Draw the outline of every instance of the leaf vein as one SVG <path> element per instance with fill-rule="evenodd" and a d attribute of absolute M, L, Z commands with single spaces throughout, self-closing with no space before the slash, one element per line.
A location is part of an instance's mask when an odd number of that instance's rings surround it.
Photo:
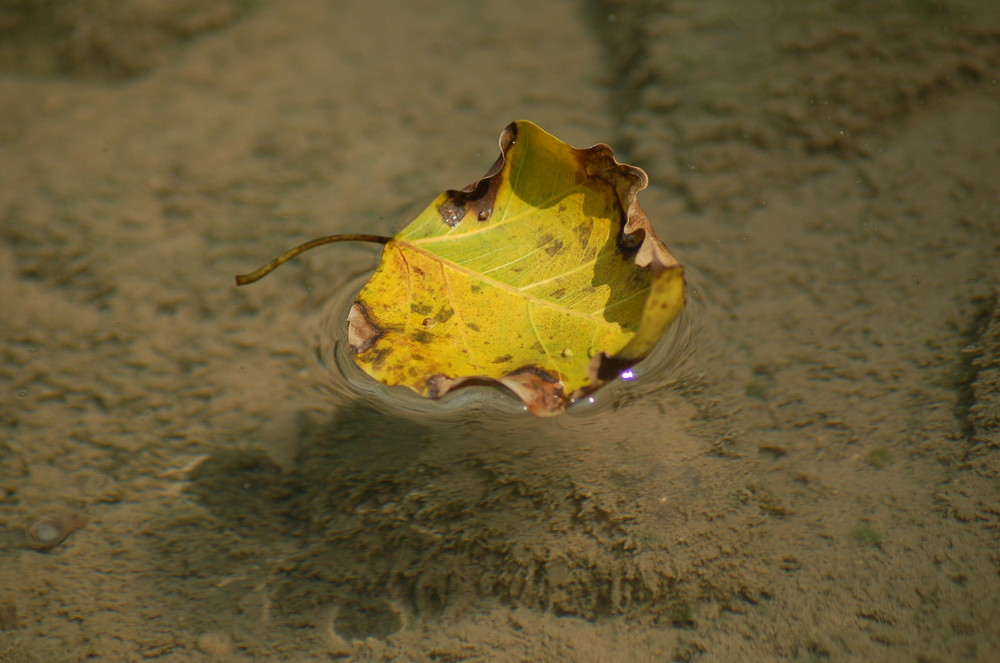
<path fill-rule="evenodd" d="M 408 334 L 409 328 L 410 315 L 409 314 L 412 309 L 413 298 L 412 293 L 412 284 L 411 267 L 404 251 L 400 250 L 399 254 L 404 266 L 406 274 L 406 279 L 407 297 L 408 299 L 405 311 L 404 334 Z"/>
<path fill-rule="evenodd" d="M 527 293 L 520 289 L 492 278 L 486 277 L 449 260 L 447 260 L 409 243 L 400 241 L 399 244 L 424 254 L 440 264 L 443 270 L 446 265 L 454 270 L 484 282 L 493 287 L 510 292 L 532 302 L 567 314 L 592 320 L 596 324 L 610 326 L 621 326 L 609 322 L 598 316 L 599 311 L 595 313 L 588 313 L 572 309 Z M 449 284 L 449 296 L 452 296 Z"/>
<path fill-rule="evenodd" d="M 461 227 L 461 223 L 449 229 L 445 234 L 405 240 L 408 244 L 431 244 L 437 242 L 443 242 L 455 240 L 464 240 L 471 236 L 491 231 L 508 224 L 516 222 L 524 217 L 539 214 L 539 209 L 543 209 L 553 204 L 557 199 L 566 198 L 578 191 L 585 191 L 586 187 L 582 184 L 578 184 L 567 190 L 538 203 L 525 204 L 524 209 L 511 216 L 507 215 L 512 205 L 505 205 L 503 217 L 495 222 L 486 222 L 486 226 L 460 233 L 455 232 Z"/>
<path fill-rule="evenodd" d="M 647 286 L 613 303 L 606 304 L 594 314 L 599 313 L 616 307 L 634 298 L 639 295 L 648 292 L 651 286 Z"/>
<path fill-rule="evenodd" d="M 466 324 L 463 316 L 459 308 L 457 300 L 454 295 L 449 278 L 445 269 L 445 264 L 442 260 L 440 267 L 443 281 L 448 292 L 448 297 L 453 309 L 458 317 L 460 322 L 459 329 L 459 334 L 462 340 L 469 361 L 475 363 L 474 358 L 474 354 L 471 350 L 471 347 L 466 336 L 465 330 Z"/>
<path fill-rule="evenodd" d="M 561 374 L 550 351 L 544 342 L 532 316 L 532 302 L 529 300 L 526 305 L 527 311 L 527 315 L 532 331 L 544 354 L 550 366 L 554 372 L 556 377 L 560 377 Z"/>

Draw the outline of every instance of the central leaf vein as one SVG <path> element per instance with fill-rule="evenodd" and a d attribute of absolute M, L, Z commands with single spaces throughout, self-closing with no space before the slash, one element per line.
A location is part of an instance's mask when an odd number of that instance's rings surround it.
<path fill-rule="evenodd" d="M 599 316 L 600 311 L 593 313 L 589 313 L 569 308 L 527 293 L 520 289 L 492 278 L 483 275 L 451 261 L 440 257 L 408 242 L 398 241 L 400 246 L 423 254 L 441 265 L 442 269 L 446 266 L 491 286 L 521 297 L 529 301 L 569 315 L 588 319 L 598 325 L 622 327 L 618 324 L 608 322 Z M 650 289 L 648 285 L 634 294 L 639 294 Z M 449 285 L 449 296 L 454 299 L 450 291 Z M 526 288 L 534 284 L 528 284 Z"/>

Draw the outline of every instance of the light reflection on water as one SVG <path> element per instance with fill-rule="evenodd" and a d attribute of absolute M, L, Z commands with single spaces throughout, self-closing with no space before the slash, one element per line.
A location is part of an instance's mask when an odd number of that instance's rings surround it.
<path fill-rule="evenodd" d="M 322 313 L 319 326 L 318 355 L 322 373 L 327 379 L 326 386 L 337 403 L 355 403 L 360 399 L 385 414 L 425 422 L 468 422 L 490 420 L 491 424 L 501 424 L 515 430 L 528 429 L 539 425 L 539 419 L 531 415 L 513 393 L 501 386 L 470 386 L 458 388 L 439 400 L 429 400 L 404 387 L 389 387 L 378 382 L 362 371 L 354 362 L 347 341 L 347 318 L 351 305 L 371 274 L 365 274 L 351 280 L 341 287 Z M 690 372 L 702 315 L 704 290 L 691 282 L 689 277 L 686 308 L 645 360 L 625 371 L 626 375 L 572 405 L 564 415 L 555 418 L 554 426 L 571 431 L 582 430 L 600 421 L 605 424 L 612 413 L 631 403 L 642 402 L 680 383 Z"/>

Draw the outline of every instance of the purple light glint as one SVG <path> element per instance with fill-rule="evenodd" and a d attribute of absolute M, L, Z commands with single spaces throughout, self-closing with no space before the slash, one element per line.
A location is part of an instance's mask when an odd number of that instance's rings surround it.
<path fill-rule="evenodd" d="M 627 380 L 631 380 L 635 378 L 635 375 L 632 369 L 627 369 L 620 374 L 621 379 Z"/>

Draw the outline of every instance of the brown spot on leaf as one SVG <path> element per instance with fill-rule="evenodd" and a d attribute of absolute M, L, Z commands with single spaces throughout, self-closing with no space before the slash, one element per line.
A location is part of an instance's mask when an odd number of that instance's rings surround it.
<path fill-rule="evenodd" d="M 590 378 L 590 384 L 576 391 L 570 395 L 570 401 L 578 401 L 613 380 L 619 377 L 622 371 L 634 365 L 637 360 L 614 357 L 609 357 L 604 353 L 591 351 L 588 366 L 588 374 Z"/>
<path fill-rule="evenodd" d="M 370 360 L 371 365 L 376 369 L 381 368 L 385 361 L 386 357 L 392 353 L 392 349 L 387 347 L 373 348 Z"/>
<path fill-rule="evenodd" d="M 502 181 L 501 172 L 506 159 L 506 152 L 509 144 L 513 144 L 513 137 L 509 139 L 510 143 L 504 148 L 505 141 L 509 136 L 516 136 L 516 126 L 511 131 L 512 123 L 501 136 L 502 153 L 484 177 L 468 185 L 460 190 L 450 190 L 446 192 L 447 199 L 439 206 L 438 210 L 444 222 L 451 227 L 455 227 L 470 210 L 479 222 L 485 222 L 491 218 L 498 190 Z"/>
<path fill-rule="evenodd" d="M 442 324 L 446 322 L 454 316 L 455 312 L 453 308 L 447 307 L 442 309 L 433 317 L 437 322 Z"/>
<path fill-rule="evenodd" d="M 380 339 L 384 332 L 371 321 L 366 306 L 357 300 L 353 305 L 348 316 L 348 341 L 350 350 L 355 354 L 363 353 L 370 348 Z"/>
<path fill-rule="evenodd" d="M 515 144 L 518 133 L 518 127 L 516 122 L 511 122 L 506 126 L 501 134 L 500 142 L 501 146 L 501 151 L 505 154 L 511 145 Z"/>
<path fill-rule="evenodd" d="M 417 342 L 422 344 L 426 344 L 431 343 L 434 339 L 434 335 L 426 331 L 422 330 L 418 330 L 412 334 L 412 338 Z"/>
<path fill-rule="evenodd" d="M 426 380 L 426 384 L 428 392 L 428 396 L 432 399 L 439 398 L 443 392 L 441 383 L 446 377 L 442 374 L 434 374 Z"/>
<path fill-rule="evenodd" d="M 541 248 L 546 246 L 550 242 L 555 238 L 551 233 L 547 233 L 538 238 L 536 244 L 536 248 Z"/>
<path fill-rule="evenodd" d="M 624 233 L 624 222 L 619 229 L 617 237 L 616 245 L 619 251 L 622 255 L 631 259 L 634 257 L 642 243 L 645 233 L 643 230 L 639 229 L 632 233 Z"/>
<path fill-rule="evenodd" d="M 566 288 L 560 288 L 550 293 L 550 297 L 554 299 L 558 299 L 564 296 L 566 292 Z"/>
<path fill-rule="evenodd" d="M 509 362 L 512 358 L 512 355 L 508 354 L 504 354 L 506 355 L 496 357 L 493 361 L 493 363 L 498 364 Z"/>
<path fill-rule="evenodd" d="M 437 373 L 429 377 L 426 381 L 426 385 L 428 393 L 428 397 L 432 399 L 436 399 L 441 397 L 464 380 L 451 378 L 441 373 Z"/>
<path fill-rule="evenodd" d="M 438 211 L 444 223 L 450 227 L 454 227 L 458 225 L 464 217 L 466 212 L 464 201 L 449 197 L 439 206 Z"/>
<path fill-rule="evenodd" d="M 502 383 L 513 391 L 524 403 L 532 414 L 539 416 L 554 416 L 562 412 L 566 406 L 568 400 L 563 388 L 561 381 L 554 377 L 539 366 L 524 366 L 501 379 Z"/>
<path fill-rule="evenodd" d="M 560 252 L 563 248 L 563 242 L 555 238 L 545 249 L 545 253 L 550 256 L 554 256 Z"/>
<path fill-rule="evenodd" d="M 411 303 L 410 307 L 411 311 L 421 315 L 427 316 L 431 313 L 433 309 L 430 305 L 424 304 L 415 303 Z"/>
<path fill-rule="evenodd" d="M 475 323 L 467 323 L 466 326 L 470 329 L 476 332 L 480 332 L 480 327 Z"/>
<path fill-rule="evenodd" d="M 595 383 L 603 384 L 616 378 L 626 369 L 635 364 L 634 360 L 611 357 L 607 357 L 604 353 L 600 353 L 596 357 L 592 358 L 590 369 L 593 375 Z"/>

